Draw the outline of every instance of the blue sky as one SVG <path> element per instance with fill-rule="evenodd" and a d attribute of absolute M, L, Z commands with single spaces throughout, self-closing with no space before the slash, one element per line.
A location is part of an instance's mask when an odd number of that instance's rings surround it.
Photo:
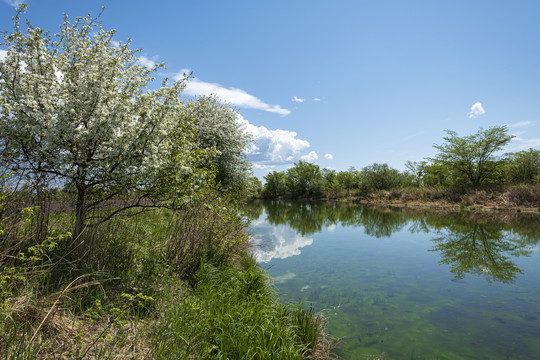
<path fill-rule="evenodd" d="M 55 32 L 65 13 L 72 17 L 98 14 L 102 6 L 107 7 L 101 18 L 106 29 L 117 29 L 116 41 L 132 38 L 134 47 L 143 49 L 140 55 L 141 63 L 165 62 L 167 67 L 160 75 L 176 79 L 187 69 L 193 71 L 194 78 L 186 88 L 186 95 L 214 93 L 237 108 L 247 128 L 257 140 L 250 156 L 254 162 L 255 174 L 262 178 L 268 171 L 285 169 L 302 158 L 340 171 L 353 166 L 359 169 L 374 162 L 385 163 L 402 171 L 407 160 L 418 161 L 436 154 L 432 144 L 441 143 L 446 128 L 467 136 L 481 128 L 505 124 L 516 137 L 505 151 L 540 148 L 540 1 L 530 1 L 313 1 L 108 1 L 28 0 L 28 16 L 32 24 Z M 0 29 L 10 30 L 15 1 L 0 0 Z"/>

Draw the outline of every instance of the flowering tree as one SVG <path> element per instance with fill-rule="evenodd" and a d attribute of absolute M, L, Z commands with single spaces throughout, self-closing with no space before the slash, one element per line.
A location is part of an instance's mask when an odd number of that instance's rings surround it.
<path fill-rule="evenodd" d="M 213 151 L 213 156 L 205 166 L 212 164 L 216 170 L 216 181 L 224 190 L 248 188 L 251 171 L 251 166 L 246 157 L 245 150 L 251 140 L 251 138 L 238 121 L 239 114 L 227 104 L 222 103 L 214 96 L 201 96 L 186 103 L 185 110 L 186 116 L 192 119 L 197 129 L 196 145 L 200 150 Z"/>
<path fill-rule="evenodd" d="M 102 221 L 89 216 L 91 210 L 120 195 L 130 194 L 131 203 L 109 213 L 108 217 L 129 207 L 144 206 L 174 187 L 176 197 L 189 193 L 189 186 L 204 175 L 203 168 L 193 172 L 201 152 L 191 151 L 195 133 L 193 125 L 186 119 L 179 96 L 183 88 L 183 82 L 165 83 L 155 91 L 147 89 L 161 63 L 150 69 L 138 64 L 136 52 L 130 49 L 130 42 L 116 43 L 113 39 L 115 31 L 105 31 L 97 20 L 89 17 L 79 18 L 71 25 L 66 16 L 58 34 L 52 35 L 27 23 L 24 32 L 19 22 L 24 10 L 24 4 L 14 18 L 14 32 L 4 32 L 0 48 L 6 49 L 6 54 L 0 61 L 0 151 L 3 159 L 17 171 L 25 171 L 33 176 L 47 175 L 72 184 L 76 190 L 76 222 L 73 237 L 78 236 L 85 226 Z"/>

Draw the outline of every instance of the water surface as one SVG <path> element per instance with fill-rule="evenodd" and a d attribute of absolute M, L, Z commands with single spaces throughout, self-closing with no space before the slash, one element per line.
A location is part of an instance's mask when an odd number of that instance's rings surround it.
<path fill-rule="evenodd" d="M 250 226 L 256 243 L 255 252 L 261 266 L 270 272 L 282 297 L 296 302 L 301 301 L 328 315 L 328 332 L 342 340 L 337 352 L 343 359 L 365 359 L 385 353 L 387 359 L 540 359 L 540 260 L 539 256 L 540 214 L 424 211 L 391 208 L 381 209 L 337 203 L 258 202 L 250 203 L 248 210 L 254 220 Z"/>

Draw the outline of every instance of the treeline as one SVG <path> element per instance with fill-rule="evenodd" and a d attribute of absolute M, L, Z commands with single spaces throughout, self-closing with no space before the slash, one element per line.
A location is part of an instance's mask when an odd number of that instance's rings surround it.
<path fill-rule="evenodd" d="M 376 192 L 400 189 L 423 188 L 443 188 L 480 189 L 494 186 L 526 184 L 535 185 L 540 184 L 540 150 L 533 149 L 497 155 L 512 138 L 507 132 L 507 127 L 494 127 L 485 130 L 480 129 L 476 134 L 460 137 L 450 130 L 443 144 L 433 146 L 440 151 L 435 157 L 418 162 L 408 161 L 405 165 L 407 170 L 399 171 L 386 164 L 375 163 L 358 170 L 353 167 L 346 171 L 338 171 L 327 169 L 322 169 L 316 164 L 300 161 L 288 170 L 280 172 L 275 171 L 265 176 L 265 183 L 262 195 L 269 198 L 284 196 L 312 198 L 327 196 L 333 197 L 350 196 L 365 196 Z"/>

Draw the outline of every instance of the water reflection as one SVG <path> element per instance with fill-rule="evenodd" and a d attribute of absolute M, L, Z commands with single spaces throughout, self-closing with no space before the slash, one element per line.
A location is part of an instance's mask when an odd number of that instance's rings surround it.
<path fill-rule="evenodd" d="M 255 253 L 259 261 L 264 263 L 276 258 L 284 258 L 301 254 L 301 248 L 312 245 L 313 239 L 307 236 L 317 234 L 323 230 L 334 231 L 338 225 L 349 227 L 361 227 L 364 233 L 375 238 L 389 237 L 394 233 L 405 229 L 411 233 L 436 233 L 431 251 L 440 253 L 440 263 L 448 265 L 456 280 L 462 279 L 468 274 L 483 278 L 489 282 L 494 281 L 508 283 L 524 272 L 515 264 L 514 259 L 520 256 L 529 256 L 540 238 L 539 218 L 537 214 L 484 213 L 472 212 L 434 211 L 400 208 L 377 208 L 341 203 L 311 203 L 276 201 L 253 201 L 246 209 L 247 215 L 260 220 L 252 225 L 257 227 L 257 233 Z"/>
<path fill-rule="evenodd" d="M 308 237 L 302 236 L 298 234 L 293 230 L 284 226 L 279 227 L 267 226 L 264 223 L 256 222 L 251 225 L 257 228 L 257 234 L 253 236 L 254 250 L 254 255 L 259 263 L 265 263 L 269 262 L 273 259 L 283 259 L 301 254 L 301 248 L 312 245 L 313 239 Z"/>
<path fill-rule="evenodd" d="M 493 280 L 508 283 L 513 282 L 518 274 L 523 274 L 522 270 L 516 266 L 511 259 L 523 255 L 528 256 L 532 253 L 527 248 L 527 244 L 521 241 L 517 234 L 502 230 L 496 226 L 483 224 L 471 224 L 470 228 L 464 229 L 441 230 L 442 236 L 432 240 L 436 243 L 432 251 L 440 252 L 441 258 L 440 263 L 449 264 L 451 272 L 455 274 L 455 280 L 463 279 L 467 273 L 473 274 L 484 278 L 490 282 Z"/>

